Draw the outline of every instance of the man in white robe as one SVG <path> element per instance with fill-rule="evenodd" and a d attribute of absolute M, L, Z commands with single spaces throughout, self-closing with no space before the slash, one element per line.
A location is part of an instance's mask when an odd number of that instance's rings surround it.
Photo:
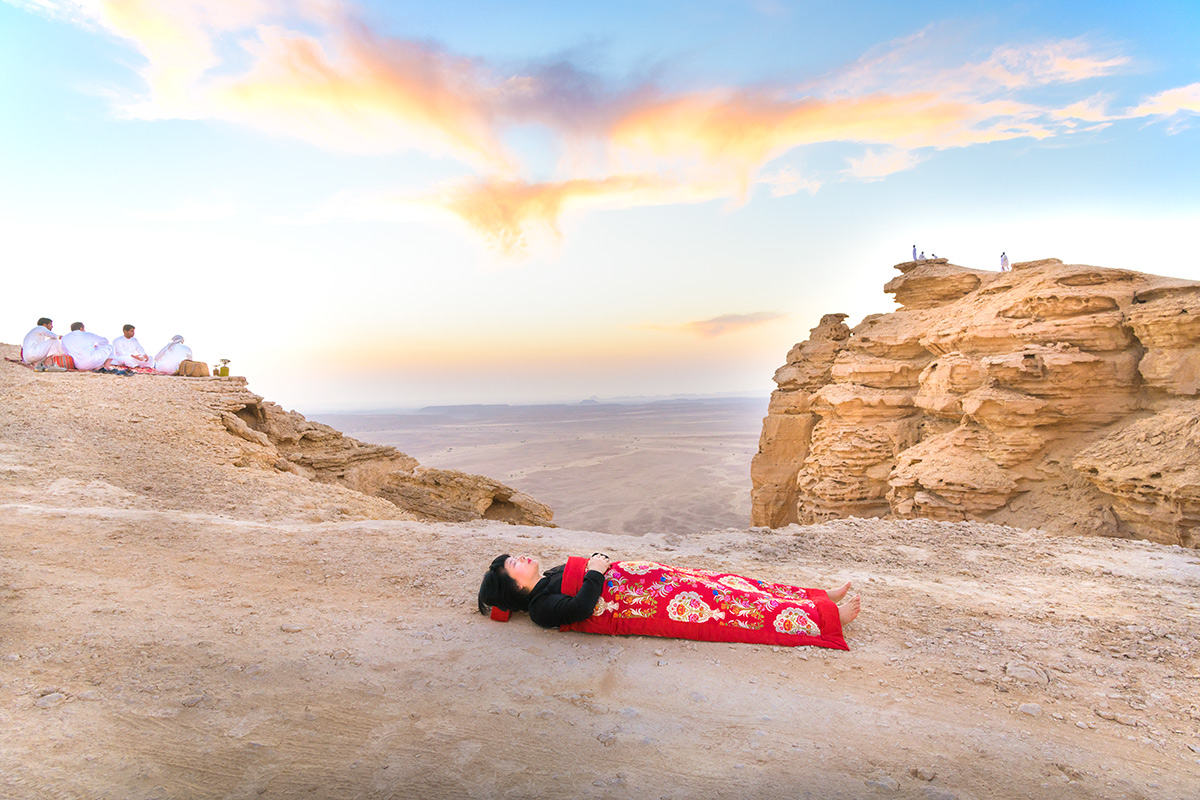
<path fill-rule="evenodd" d="M 90 371 L 110 366 L 114 351 L 112 345 L 103 337 L 85 331 L 83 323 L 76 322 L 71 325 L 71 332 L 62 337 L 62 346 L 65 352 L 73 358 L 76 369 L 82 371 Z"/>
<path fill-rule="evenodd" d="M 173 374 L 177 371 L 181 362 L 193 358 L 191 348 L 183 344 L 184 339 L 180 334 L 173 337 L 171 342 L 159 351 L 154 360 L 155 370 L 160 373 Z"/>
<path fill-rule="evenodd" d="M 113 363 L 119 366 L 132 368 L 139 367 L 154 368 L 154 363 L 135 337 L 135 326 L 127 324 L 123 326 L 123 335 L 112 342 L 114 352 Z"/>
<path fill-rule="evenodd" d="M 1010 271 L 1010 264 L 1006 252 L 1002 252 L 1000 259 L 1001 267 L 1001 271 L 1006 272 Z"/>
<path fill-rule="evenodd" d="M 22 343 L 22 359 L 25 363 L 35 366 L 40 365 L 48 359 L 63 355 L 63 351 L 59 336 L 52 332 L 53 322 L 50 318 L 40 318 L 36 327 L 26 334 Z"/>

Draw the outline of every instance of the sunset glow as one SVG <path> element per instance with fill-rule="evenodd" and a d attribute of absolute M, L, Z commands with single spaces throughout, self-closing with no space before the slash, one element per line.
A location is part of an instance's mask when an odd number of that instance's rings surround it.
<path fill-rule="evenodd" d="M 802 3 L 674 2 L 596 6 L 377 3 L 324 0 L 5 0 L 0 6 L 3 238 L 10 288 L 1 302 L 7 342 L 15 342 L 44 314 L 111 337 L 132 320 L 150 348 L 181 332 L 205 359 L 229 358 L 257 391 L 299 408 L 410 407 L 431 402 L 491 402 L 669 393 L 768 392 L 773 369 L 825 312 L 862 315 L 892 307 L 881 288 L 915 246 L 968 267 L 994 269 L 1002 249 L 1015 261 L 1047 257 L 1200 279 L 1200 266 L 1186 235 L 1200 220 L 1200 64 L 1193 53 L 1200 12 L 1193 3 L 1079 5 L 1069 13 L 1017 5 L 972 13 L 947 2 L 912 10 L 879 3 L 843 10 Z"/>

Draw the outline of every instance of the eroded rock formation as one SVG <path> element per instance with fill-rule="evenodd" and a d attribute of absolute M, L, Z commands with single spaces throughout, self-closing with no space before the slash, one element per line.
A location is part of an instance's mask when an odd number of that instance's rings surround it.
<path fill-rule="evenodd" d="M 1200 284 L 1125 270 L 1065 264 L 1055 258 L 1015 264 L 1009 273 L 969 270 L 940 259 L 896 265 L 902 274 L 885 285 L 902 309 L 868 317 L 851 331 L 838 313 L 825 316 L 806 341 L 793 347 L 780 370 L 752 468 L 754 524 L 773 527 L 840 517 L 924 517 L 941 520 L 978 519 L 1049 530 L 1142 538 L 1200 548 Z"/>
<path fill-rule="evenodd" d="M 333 483 L 386 500 L 425 519 L 460 522 L 475 519 L 500 520 L 516 524 L 554 527 L 552 510 L 528 495 L 486 477 L 452 470 L 421 468 L 417 461 L 389 446 L 367 444 L 346 436 L 329 426 L 309 421 L 297 412 L 287 411 L 247 390 L 244 377 L 197 381 L 194 388 L 209 395 L 207 402 L 224 428 L 239 440 L 241 452 L 236 465 L 290 472 L 320 483 Z"/>

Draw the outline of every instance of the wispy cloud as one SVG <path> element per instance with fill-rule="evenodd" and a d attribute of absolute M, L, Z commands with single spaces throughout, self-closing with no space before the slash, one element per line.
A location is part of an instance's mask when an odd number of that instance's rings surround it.
<path fill-rule="evenodd" d="M 880 180 L 892 174 L 911 169 L 924 159 L 911 151 L 893 148 L 882 150 L 867 149 L 861 157 L 849 159 L 849 172 L 856 178 L 867 181 Z"/>
<path fill-rule="evenodd" d="M 775 312 L 755 312 L 742 314 L 727 314 L 704 320 L 690 322 L 677 325 L 647 325 L 643 327 L 649 330 L 689 334 L 709 338 L 713 338 L 760 326 L 776 320 L 786 318 L 787 314 Z"/>
<path fill-rule="evenodd" d="M 1070 87 L 1112 75 L 1130 66 L 1130 57 L 1094 46 L 1083 38 L 1001 45 L 979 55 L 932 26 L 878 47 L 843 69 L 799 84 L 703 87 L 669 92 L 648 79 L 617 82 L 594 75 L 569 55 L 514 68 L 447 51 L 432 41 L 383 36 L 357 17 L 352 5 L 332 0 L 9 0 L 24 7 L 106 31 L 131 43 L 146 60 L 140 69 L 145 88 L 119 101 L 119 112 L 142 119 L 219 119 L 337 152 L 378 156 L 414 151 L 459 162 L 471 176 L 442 186 L 406 187 L 394 196 L 338 195 L 315 219 L 421 203 L 448 212 L 503 253 L 520 254 L 537 231 L 558 237 L 562 215 L 573 209 L 622 208 L 725 198 L 740 202 L 761 186 L 773 196 L 817 191 L 825 180 L 878 180 L 918 165 L 939 150 L 971 147 L 1020 138 L 1046 140 L 1136 117 L 1171 118 L 1200 109 L 1200 83 L 1160 92 L 1125 112 L 1109 111 L 1110 99 L 1097 93 L 1050 104 L 1038 100 L 1040 87 Z M 521 151 L 511 132 L 531 124 L 546 132 L 563 154 L 553 175 L 533 180 L 531 163 L 545 158 Z M 833 164 L 802 172 L 781 157 L 826 142 L 862 147 L 845 170 Z"/>
<path fill-rule="evenodd" d="M 1189 85 L 1168 90 L 1157 94 L 1145 100 L 1139 105 L 1130 111 L 1129 116 L 1136 117 L 1152 116 L 1157 117 L 1168 117 L 1185 112 L 1200 114 L 1200 83 L 1194 83 Z"/>

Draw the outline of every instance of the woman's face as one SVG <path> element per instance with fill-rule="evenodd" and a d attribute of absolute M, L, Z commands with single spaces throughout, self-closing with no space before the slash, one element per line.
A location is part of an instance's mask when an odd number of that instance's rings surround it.
<path fill-rule="evenodd" d="M 519 586 L 531 588 L 541 578 L 540 565 L 537 559 L 527 556 L 511 556 L 505 560 L 505 571 Z"/>

